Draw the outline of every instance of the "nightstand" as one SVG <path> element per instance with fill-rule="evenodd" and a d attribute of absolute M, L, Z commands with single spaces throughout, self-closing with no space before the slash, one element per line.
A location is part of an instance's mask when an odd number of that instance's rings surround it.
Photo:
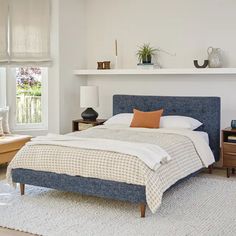
<path fill-rule="evenodd" d="M 73 132 L 78 131 L 84 130 L 91 127 L 101 125 L 107 120 L 105 119 L 98 119 L 95 121 L 86 121 L 82 119 L 77 119 L 79 120 L 73 120 L 72 123 L 72 130 Z M 79 126 L 82 125 L 83 125 L 83 129 Z"/>
<path fill-rule="evenodd" d="M 223 167 L 227 167 L 227 176 L 229 179 L 230 175 L 230 171 L 232 168 L 232 173 L 235 173 L 236 163 L 236 143 L 233 142 L 235 141 L 229 141 L 228 138 L 230 136 L 235 136 L 236 138 L 236 129 L 227 128 L 223 130 L 222 131 L 222 149 Z"/>

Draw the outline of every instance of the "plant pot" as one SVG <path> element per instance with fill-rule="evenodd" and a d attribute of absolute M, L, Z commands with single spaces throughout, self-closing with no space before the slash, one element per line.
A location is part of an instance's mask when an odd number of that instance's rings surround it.
<path fill-rule="evenodd" d="M 150 55 L 145 56 L 147 57 L 142 58 L 142 63 L 145 64 L 150 64 L 152 59 L 152 56 Z"/>

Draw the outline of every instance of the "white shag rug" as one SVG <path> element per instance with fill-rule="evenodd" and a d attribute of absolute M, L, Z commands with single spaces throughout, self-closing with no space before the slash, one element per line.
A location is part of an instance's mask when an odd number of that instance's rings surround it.
<path fill-rule="evenodd" d="M 68 193 L 42 188 L 27 186 L 25 196 L 19 196 L 19 189 L 13 189 L 7 185 L 4 181 L 0 181 L 0 226 L 41 235 L 70 236 L 92 236 L 117 235 L 121 236 L 144 235 L 150 236 L 154 235 L 161 236 L 199 236 L 203 235 L 210 236 L 230 236 L 236 235 L 236 177 L 229 178 L 203 174 L 185 181 L 174 187 L 165 194 L 162 205 L 156 214 L 152 214 L 147 208 L 146 218 L 140 218 L 139 206 L 129 203 L 84 196 L 72 193 Z"/>

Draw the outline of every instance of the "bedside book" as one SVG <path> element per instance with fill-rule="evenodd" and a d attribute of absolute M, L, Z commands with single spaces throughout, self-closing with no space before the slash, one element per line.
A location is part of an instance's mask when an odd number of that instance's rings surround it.
<path fill-rule="evenodd" d="M 95 125 L 91 124 L 80 123 L 78 124 L 79 128 L 80 131 L 85 130 L 94 126 Z"/>
<path fill-rule="evenodd" d="M 228 136 L 228 142 L 232 143 L 236 143 L 236 136 Z"/>

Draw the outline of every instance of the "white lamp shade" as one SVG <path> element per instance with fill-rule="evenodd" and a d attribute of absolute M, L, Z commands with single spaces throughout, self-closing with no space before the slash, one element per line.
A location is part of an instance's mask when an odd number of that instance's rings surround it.
<path fill-rule="evenodd" d="M 96 86 L 80 86 L 80 106 L 83 108 L 98 107 L 99 105 L 99 100 L 98 87 Z"/>

